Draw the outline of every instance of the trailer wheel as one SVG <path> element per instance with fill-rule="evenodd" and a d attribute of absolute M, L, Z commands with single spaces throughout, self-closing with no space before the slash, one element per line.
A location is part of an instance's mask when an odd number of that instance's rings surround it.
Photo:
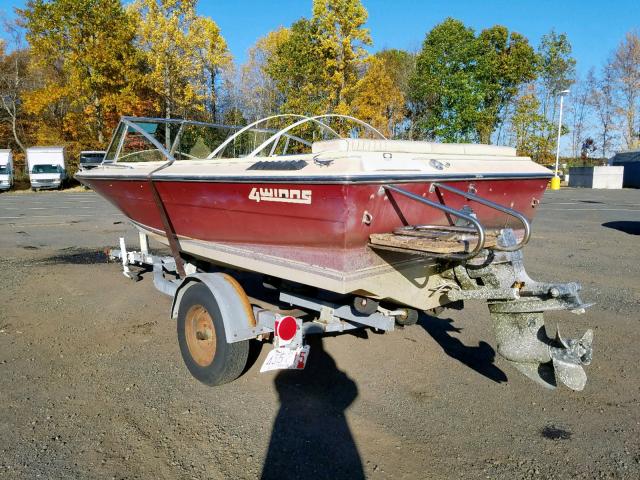
<path fill-rule="evenodd" d="M 419 316 L 418 311 L 414 309 L 404 308 L 402 314 L 396 317 L 396 323 L 402 326 L 408 326 L 416 324 L 418 320 Z"/>
<path fill-rule="evenodd" d="M 379 304 L 378 302 L 374 300 L 369 298 L 356 296 L 353 300 L 353 306 L 355 310 L 359 313 L 363 314 L 370 315 L 376 312 L 378 308 Z"/>
<path fill-rule="evenodd" d="M 225 333 L 224 325 L 218 303 L 205 284 L 197 283 L 188 288 L 181 299 L 178 311 L 177 326 L 178 341 L 183 359 L 189 371 L 196 379 L 209 386 L 215 386 L 233 381 L 241 374 L 247 362 L 249 350 L 249 340 L 232 343 L 227 343 Z"/>

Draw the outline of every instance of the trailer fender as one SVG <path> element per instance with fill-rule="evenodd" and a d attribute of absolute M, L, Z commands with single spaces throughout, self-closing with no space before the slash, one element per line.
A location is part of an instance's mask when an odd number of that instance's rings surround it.
<path fill-rule="evenodd" d="M 248 298 L 240 284 L 230 275 L 216 272 L 217 273 L 196 273 L 185 277 L 175 293 L 171 311 L 173 319 L 177 319 L 179 306 L 185 291 L 195 283 L 201 283 L 207 286 L 219 305 L 225 330 L 227 343 L 232 343 L 255 338 L 261 334 L 271 332 L 267 327 L 257 325 L 253 310 Z"/>

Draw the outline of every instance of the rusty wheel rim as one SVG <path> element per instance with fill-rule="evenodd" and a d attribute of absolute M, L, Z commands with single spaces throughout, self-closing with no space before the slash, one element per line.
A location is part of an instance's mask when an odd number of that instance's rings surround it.
<path fill-rule="evenodd" d="M 190 355 L 199 366 L 205 367 L 211 364 L 215 355 L 216 349 L 216 335 L 212 319 L 208 311 L 201 305 L 194 305 L 187 312 L 185 323 L 185 336 Z"/>

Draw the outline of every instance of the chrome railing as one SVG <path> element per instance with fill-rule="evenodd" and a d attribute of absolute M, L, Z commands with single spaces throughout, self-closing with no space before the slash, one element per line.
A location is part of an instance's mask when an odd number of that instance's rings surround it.
<path fill-rule="evenodd" d="M 513 217 L 520 221 L 522 224 L 524 229 L 524 233 L 523 237 L 519 243 L 508 247 L 497 245 L 493 247 L 495 250 L 506 251 L 515 251 L 520 249 L 530 241 L 531 229 L 529 221 L 522 214 L 515 210 L 491 201 L 469 192 L 465 192 L 456 188 L 436 182 L 431 184 L 431 189 L 442 189 L 454 193 L 501 212 Z"/>
<path fill-rule="evenodd" d="M 468 213 L 431 200 L 398 187 L 391 185 L 384 185 L 383 188 L 388 191 L 394 192 L 413 200 L 437 209 L 447 214 L 452 215 L 467 222 L 471 227 L 429 225 L 417 226 L 409 226 L 399 229 L 401 234 L 420 235 L 420 231 L 446 231 L 460 233 L 476 233 L 477 241 L 473 249 L 464 253 L 451 253 L 447 254 L 437 253 L 430 254 L 430 256 L 458 260 L 468 260 L 479 254 L 484 247 L 486 240 L 485 228 L 476 217 Z M 524 229 L 523 238 L 516 244 L 509 246 L 503 246 L 496 244 L 492 249 L 503 251 L 515 251 L 520 249 L 529 242 L 531 234 L 530 222 L 519 212 L 486 199 L 472 193 L 463 191 L 453 187 L 435 182 L 431 184 L 430 191 L 437 189 L 445 190 L 461 196 L 513 217 L 520 221 Z"/>
<path fill-rule="evenodd" d="M 481 223 L 473 216 L 451 207 L 441 204 L 400 188 L 390 185 L 384 185 L 383 189 L 395 192 L 416 201 L 440 210 L 446 213 L 462 219 L 472 225 L 477 235 L 477 243 L 473 249 L 466 253 L 434 254 L 435 257 L 443 257 L 462 261 L 470 259 L 476 256 L 484 247 L 486 238 L 485 231 Z M 436 226 L 426 226 L 429 228 Z"/>

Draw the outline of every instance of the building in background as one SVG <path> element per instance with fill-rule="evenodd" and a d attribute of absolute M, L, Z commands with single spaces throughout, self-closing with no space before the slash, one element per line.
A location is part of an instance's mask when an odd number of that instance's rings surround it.
<path fill-rule="evenodd" d="M 624 166 L 623 187 L 630 188 L 640 188 L 640 149 L 632 150 L 617 152 L 609 161 L 609 165 L 614 166 Z"/>

